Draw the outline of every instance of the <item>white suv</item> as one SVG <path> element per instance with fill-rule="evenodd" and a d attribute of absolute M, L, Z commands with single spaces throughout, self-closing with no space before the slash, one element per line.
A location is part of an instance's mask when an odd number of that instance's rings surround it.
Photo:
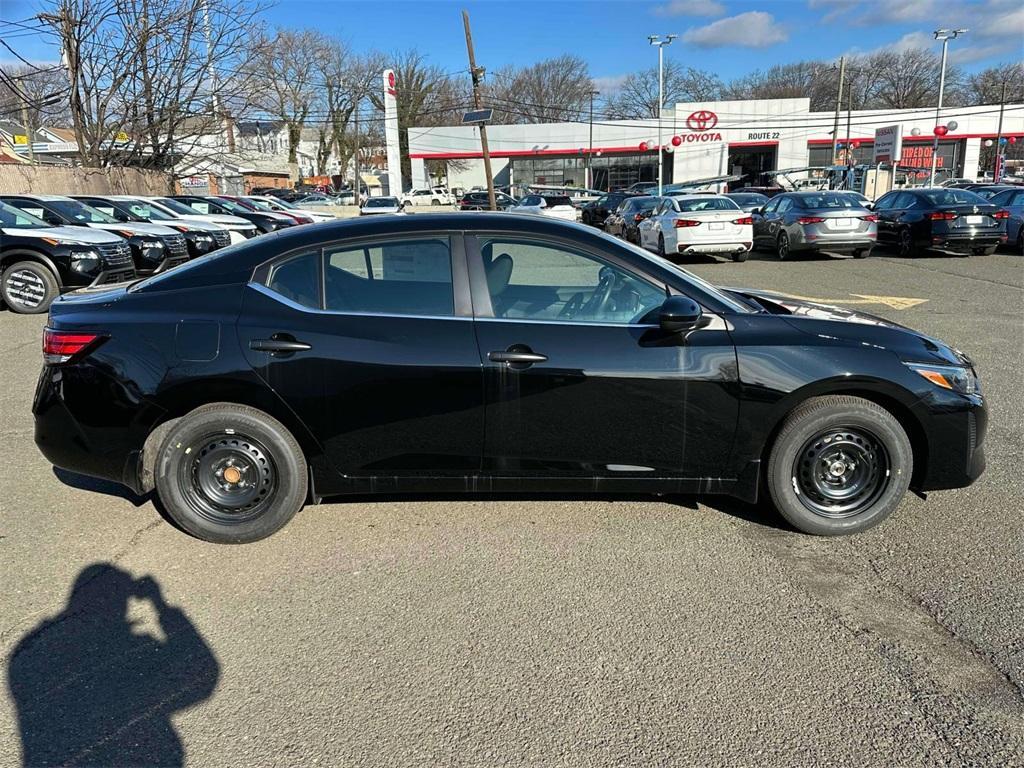
<path fill-rule="evenodd" d="M 449 206 L 454 205 L 455 200 L 452 194 L 444 187 L 434 187 L 427 189 L 415 189 L 403 194 L 400 200 L 407 205 L 420 206 L 427 205 L 440 206 L 444 205 Z"/>

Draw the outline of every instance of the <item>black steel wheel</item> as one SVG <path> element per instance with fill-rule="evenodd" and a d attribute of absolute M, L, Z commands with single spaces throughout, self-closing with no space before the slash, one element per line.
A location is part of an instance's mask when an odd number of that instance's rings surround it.
<path fill-rule="evenodd" d="M 198 408 L 180 419 L 168 432 L 157 454 L 154 469 L 156 491 L 167 513 L 174 522 L 187 532 L 199 538 L 220 543 L 245 543 L 265 538 L 283 527 L 304 505 L 308 490 L 308 470 L 302 450 L 286 427 L 268 414 L 250 407 L 225 403 L 216 403 Z"/>
<path fill-rule="evenodd" d="M 822 431 L 806 441 L 794 459 L 792 474 L 797 480 L 800 501 L 816 514 L 834 518 L 855 515 L 867 508 L 875 501 L 888 480 L 888 454 L 883 444 L 867 430 L 850 427 L 837 427 Z"/>
<path fill-rule="evenodd" d="M 785 420 L 771 448 L 766 473 L 769 495 L 781 515 L 800 531 L 820 535 L 838 535 L 858 532 L 877 524 L 894 511 L 908 488 L 913 470 L 913 452 L 907 433 L 896 417 L 877 403 L 847 395 L 831 395 L 809 399 L 796 407 Z"/>

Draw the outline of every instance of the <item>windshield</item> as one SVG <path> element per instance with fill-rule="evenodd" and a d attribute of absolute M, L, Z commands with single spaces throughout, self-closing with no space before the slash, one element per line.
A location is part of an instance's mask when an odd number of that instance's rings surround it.
<path fill-rule="evenodd" d="M 0 227 L 7 228 L 49 228 L 51 225 L 13 206 L 0 202 Z"/>
<path fill-rule="evenodd" d="M 245 202 L 258 210 L 271 212 L 275 209 L 270 204 L 264 201 L 252 198 L 247 198 Z"/>
<path fill-rule="evenodd" d="M 133 199 L 134 200 L 120 200 L 116 201 L 119 207 L 126 208 L 133 215 L 145 220 L 162 221 L 173 221 L 177 219 L 146 201 Z"/>
<path fill-rule="evenodd" d="M 397 199 L 393 197 L 384 197 L 380 198 L 372 198 L 366 202 L 365 207 L 397 207 L 398 203 Z"/>
<path fill-rule="evenodd" d="M 244 206 L 234 201 L 221 198 L 217 198 L 216 200 L 211 202 L 211 205 L 218 204 L 235 214 L 243 214 L 252 212 Z"/>
<path fill-rule="evenodd" d="M 272 205 L 263 201 L 268 205 L 270 210 L 273 210 L 273 205 L 277 205 L 282 208 L 295 210 L 299 207 L 290 202 L 280 198 L 277 198 Z"/>
<path fill-rule="evenodd" d="M 183 215 L 194 215 L 198 212 L 180 201 L 169 198 L 157 198 L 156 202 L 174 212 Z"/>
<path fill-rule="evenodd" d="M 48 202 L 49 206 L 66 218 L 81 223 L 98 223 L 117 224 L 117 220 L 100 211 L 77 200 L 53 200 Z"/>

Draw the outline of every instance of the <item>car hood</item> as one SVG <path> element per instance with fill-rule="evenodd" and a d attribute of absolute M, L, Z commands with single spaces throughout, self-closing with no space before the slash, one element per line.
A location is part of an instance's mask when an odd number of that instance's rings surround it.
<path fill-rule="evenodd" d="M 11 236 L 24 236 L 36 238 L 52 238 L 82 244 L 109 244 L 123 241 L 122 237 L 105 231 L 83 227 L 56 226 L 50 227 L 30 229 L 20 228 L 2 228 L 0 231 Z"/>
<path fill-rule="evenodd" d="M 129 232 L 134 235 L 166 236 L 180 234 L 178 231 L 166 226 L 149 223 L 141 223 L 135 222 L 125 223 L 118 222 L 114 223 L 89 223 L 90 228 L 108 231 L 116 233 L 121 232 Z"/>
<path fill-rule="evenodd" d="M 238 226 L 253 227 L 254 225 L 246 219 L 237 216 L 222 214 L 200 214 L 181 214 L 181 218 L 190 221 L 204 222 L 218 224 L 228 226 Z"/>
<path fill-rule="evenodd" d="M 896 322 L 868 313 L 804 299 L 796 299 L 781 293 L 757 289 L 725 288 L 728 292 L 763 301 L 772 314 L 780 315 L 788 324 L 802 332 L 841 343 L 851 343 L 892 351 L 906 361 L 962 365 L 974 365 L 969 357 L 941 340 Z"/>

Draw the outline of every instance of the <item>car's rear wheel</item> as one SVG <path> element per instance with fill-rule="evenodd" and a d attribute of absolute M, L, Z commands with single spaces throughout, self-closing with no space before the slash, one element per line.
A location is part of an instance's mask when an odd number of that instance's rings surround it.
<path fill-rule="evenodd" d="M 43 263 L 32 261 L 21 261 L 13 264 L 6 269 L 0 277 L 0 296 L 11 311 L 21 314 L 36 314 L 46 312 L 59 294 L 59 285 L 52 272 Z"/>
<path fill-rule="evenodd" d="M 286 427 L 266 413 L 250 407 L 224 403 L 202 406 L 182 418 L 168 433 L 158 453 L 155 469 L 157 493 L 168 514 L 185 531 L 201 539 L 218 543 L 246 543 L 265 538 L 283 527 L 303 506 L 307 495 L 307 465 L 301 448 Z"/>
<path fill-rule="evenodd" d="M 897 239 L 898 252 L 901 257 L 909 257 L 914 255 L 915 251 L 912 234 L 909 229 L 905 228 L 899 231 Z"/>
<path fill-rule="evenodd" d="M 870 255 L 870 249 L 860 249 L 853 251 L 852 255 L 856 259 L 861 259 L 865 258 Z"/>
<path fill-rule="evenodd" d="M 839 535 L 859 532 L 879 523 L 895 510 L 909 485 L 913 469 L 913 455 L 909 438 L 898 420 L 880 405 L 864 399 L 842 394 L 810 399 L 797 407 L 786 420 L 771 450 L 767 473 L 767 483 L 770 495 L 780 514 L 795 527 L 806 533 L 821 535 Z"/>
<path fill-rule="evenodd" d="M 747 260 L 749 253 L 748 251 L 744 251 L 738 252 L 732 255 L 734 262 L 744 262 Z"/>
<path fill-rule="evenodd" d="M 788 234 L 784 230 L 779 233 L 776 246 L 776 254 L 780 260 L 784 260 L 788 258 L 790 254 L 790 243 Z"/>

